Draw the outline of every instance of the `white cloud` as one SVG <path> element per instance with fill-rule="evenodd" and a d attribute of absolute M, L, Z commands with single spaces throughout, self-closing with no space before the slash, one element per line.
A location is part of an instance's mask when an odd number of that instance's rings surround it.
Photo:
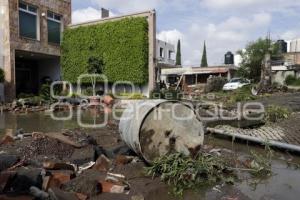
<path fill-rule="evenodd" d="M 164 0 L 146 0 L 148 1 L 142 0 L 118 0 L 93 0 L 91 1 L 102 7 L 109 9 L 114 9 L 119 12 L 122 13 L 134 12 L 147 10 L 151 9 L 155 9 L 156 7 L 162 3 L 164 3 Z"/>
<path fill-rule="evenodd" d="M 182 40 L 183 40 L 184 36 L 181 32 L 176 29 L 173 30 L 163 31 L 161 31 L 161 32 L 157 34 L 157 39 L 170 43 L 176 46 L 179 39 Z"/>
<path fill-rule="evenodd" d="M 218 65 L 224 63 L 224 55 L 227 51 L 231 51 L 234 53 L 245 46 L 246 42 L 254 39 L 256 32 L 260 29 L 267 33 L 268 28 L 272 20 L 272 16 L 267 13 L 255 13 L 248 17 L 240 17 L 232 16 L 219 23 L 212 23 L 208 21 L 197 22 L 191 21 L 191 23 L 187 24 L 187 28 L 181 31 L 175 29 L 173 30 L 166 30 L 159 32 L 157 38 L 174 43 L 178 38 L 182 38 L 182 52 L 183 64 L 187 66 L 200 66 L 200 62 L 202 54 L 204 40 L 206 41 L 208 58 L 209 65 Z"/>
<path fill-rule="evenodd" d="M 293 30 L 288 30 L 281 34 L 281 38 L 285 40 L 291 40 L 295 39 L 300 38 L 300 29 L 295 29 Z"/>
<path fill-rule="evenodd" d="M 298 6 L 300 5 L 300 2 L 296 0 L 202 0 L 201 3 L 202 5 L 211 9 L 222 10 L 237 10 L 235 9 L 251 10 L 262 11 L 260 10 L 269 11 L 282 11 L 286 8 Z"/>
<path fill-rule="evenodd" d="M 90 7 L 88 7 L 88 8 L 76 10 L 72 12 L 72 22 L 73 24 L 78 23 L 80 23 L 95 20 L 101 19 L 101 9 L 97 9 Z M 110 11 L 110 16 L 115 16 L 115 14 Z"/>

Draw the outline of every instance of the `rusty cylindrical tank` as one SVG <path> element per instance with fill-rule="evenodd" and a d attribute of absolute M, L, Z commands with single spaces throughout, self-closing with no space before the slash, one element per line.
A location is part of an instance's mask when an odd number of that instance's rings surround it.
<path fill-rule="evenodd" d="M 169 153 L 180 152 L 186 155 L 189 155 L 197 153 L 203 143 L 204 137 L 204 128 L 202 122 L 199 121 L 193 109 L 188 105 L 184 103 L 164 100 L 148 100 L 146 101 L 138 101 L 128 105 L 128 106 L 122 115 L 119 126 L 121 137 L 129 147 L 148 162 L 151 163 L 156 158 Z"/>

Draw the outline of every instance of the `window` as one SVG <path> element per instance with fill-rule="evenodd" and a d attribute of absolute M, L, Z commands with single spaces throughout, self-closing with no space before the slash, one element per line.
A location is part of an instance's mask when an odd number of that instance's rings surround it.
<path fill-rule="evenodd" d="M 160 48 L 160 57 L 163 58 L 164 56 L 164 49 L 162 48 Z"/>
<path fill-rule="evenodd" d="M 19 28 L 20 36 L 32 39 L 38 39 L 38 22 L 37 7 L 21 2 L 19 2 Z"/>
<path fill-rule="evenodd" d="M 60 44 L 61 40 L 61 16 L 54 13 L 50 11 L 48 11 L 47 15 L 48 33 L 48 42 L 51 43 Z"/>

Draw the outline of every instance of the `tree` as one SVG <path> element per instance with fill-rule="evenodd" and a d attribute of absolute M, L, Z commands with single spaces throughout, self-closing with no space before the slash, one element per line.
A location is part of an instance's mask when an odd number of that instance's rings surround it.
<path fill-rule="evenodd" d="M 176 60 L 176 65 L 179 65 L 180 67 L 181 63 L 181 43 L 179 39 L 177 45 Z"/>
<path fill-rule="evenodd" d="M 204 43 L 203 52 L 201 62 L 201 67 L 208 67 L 207 58 L 206 47 L 205 40 Z"/>
<path fill-rule="evenodd" d="M 242 56 L 241 57 L 242 59 L 241 66 L 238 71 L 239 76 L 247 78 L 252 79 L 256 82 L 260 81 L 262 66 L 262 64 L 266 54 L 270 51 L 271 51 L 271 56 L 273 57 L 277 56 L 278 50 L 277 44 L 273 42 L 269 39 L 265 39 L 259 38 L 258 40 L 248 43 L 245 49 L 246 50 L 239 50 L 237 53 Z"/>
<path fill-rule="evenodd" d="M 103 62 L 102 60 L 92 56 L 88 59 L 88 73 L 91 74 L 91 80 L 93 88 L 93 96 L 96 96 L 96 92 L 95 90 L 97 81 L 97 77 L 96 76 L 103 73 Z"/>

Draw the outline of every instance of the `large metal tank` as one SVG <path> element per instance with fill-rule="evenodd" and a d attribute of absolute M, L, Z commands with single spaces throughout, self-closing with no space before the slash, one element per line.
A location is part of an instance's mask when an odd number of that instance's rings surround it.
<path fill-rule="evenodd" d="M 279 53 L 284 54 L 282 53 L 287 53 L 287 42 L 286 42 L 283 40 L 279 40 L 277 41 L 278 49 Z"/>
<path fill-rule="evenodd" d="M 225 64 L 228 65 L 233 65 L 234 63 L 234 56 L 229 50 L 225 55 Z"/>
<path fill-rule="evenodd" d="M 156 158 L 160 156 L 175 152 L 180 152 L 186 155 L 192 155 L 197 153 L 203 144 L 204 136 L 204 128 L 202 122 L 199 121 L 193 109 L 188 104 L 180 102 L 163 100 L 150 100 L 146 101 L 140 101 L 130 104 L 124 112 L 120 120 L 119 129 L 121 137 L 129 147 L 148 162 L 151 163 Z"/>

